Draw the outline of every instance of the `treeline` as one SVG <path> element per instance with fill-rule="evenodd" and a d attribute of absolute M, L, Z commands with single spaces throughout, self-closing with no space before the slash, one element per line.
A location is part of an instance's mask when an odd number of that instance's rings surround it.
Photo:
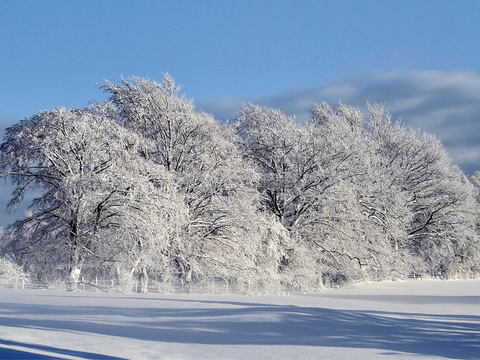
<path fill-rule="evenodd" d="M 201 290 L 221 282 L 239 290 L 264 291 L 298 290 L 305 291 L 361 280 L 402 279 L 410 276 L 463 277 L 478 276 L 480 269 L 480 172 L 469 178 L 450 160 L 445 149 L 436 138 L 391 121 L 390 115 L 379 105 L 369 106 L 367 115 L 356 108 L 340 104 L 335 109 L 324 103 L 313 107 L 311 119 L 306 124 L 299 124 L 279 110 L 246 104 L 231 124 L 220 124 L 210 115 L 197 110 L 192 101 L 180 95 L 180 89 L 168 74 L 160 83 L 135 77 L 116 83 L 105 82 L 99 86 L 109 95 L 108 101 L 77 109 L 58 108 L 33 115 L 6 130 L 0 148 L 0 171 L 15 187 L 7 209 L 13 210 L 29 191 L 35 195 L 25 215 L 6 228 L 2 236 L 0 250 L 4 259 L 17 264 L 35 281 L 41 283 L 64 282 L 71 289 L 98 278 L 111 279 L 117 286 L 129 289 L 134 281 L 140 281 L 142 292 L 153 286 L 166 292 L 179 287 Z"/>

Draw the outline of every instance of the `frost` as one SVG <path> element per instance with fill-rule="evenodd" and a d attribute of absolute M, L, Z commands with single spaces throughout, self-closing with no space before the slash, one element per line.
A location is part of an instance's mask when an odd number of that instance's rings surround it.
<path fill-rule="evenodd" d="M 302 125 L 278 110 L 249 104 L 244 106 L 232 124 L 220 124 L 211 116 L 197 110 L 191 100 L 185 98 L 172 77 L 166 74 L 160 82 L 134 77 L 113 84 L 107 81 L 99 86 L 110 96 L 106 103 L 78 109 L 58 108 L 33 115 L 6 130 L 0 148 L 0 177 L 9 179 L 14 185 L 9 210 L 27 198 L 26 193 L 35 194 L 25 215 L 9 226 L 1 238 L 1 252 L 19 264 L 38 284 L 64 283 L 71 291 L 91 287 L 119 291 L 242 292 L 247 293 L 311 291 L 367 280 L 398 280 L 410 277 L 435 277 L 446 278 L 478 276 L 480 260 L 480 203 L 478 174 L 469 179 L 451 162 L 445 149 L 435 137 L 406 127 L 400 122 L 392 122 L 389 114 L 380 105 L 368 105 L 368 114 L 348 105 L 314 104 L 310 121 Z"/>

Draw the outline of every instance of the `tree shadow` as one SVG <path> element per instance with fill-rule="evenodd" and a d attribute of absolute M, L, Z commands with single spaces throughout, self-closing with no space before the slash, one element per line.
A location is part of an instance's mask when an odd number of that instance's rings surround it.
<path fill-rule="evenodd" d="M 46 352 L 59 355 L 66 355 L 73 356 L 85 359 L 106 360 L 124 360 L 126 359 L 84 351 L 78 351 L 47 346 L 36 344 L 23 343 L 5 340 L 0 339 L 0 359 L 11 360 L 9 359 L 36 360 L 42 360 L 46 359 L 50 360 L 65 359 L 64 357 L 59 357 L 48 355 L 38 354 L 38 351 Z M 30 348 L 33 351 L 25 351 Z M 18 348 L 24 349 L 26 350 L 18 350 Z"/>
<path fill-rule="evenodd" d="M 480 352 L 480 316 L 470 315 L 439 315 L 435 314 L 360 310 L 339 310 L 317 307 L 303 307 L 291 305 L 277 305 L 230 301 L 162 299 L 156 298 L 153 306 L 142 307 L 141 302 L 137 307 L 87 306 L 78 307 L 39 305 L 32 309 L 27 306 L 11 304 L 6 305 L 7 311 L 1 313 L 2 325 L 14 328 L 38 328 L 59 331 L 82 332 L 158 342 L 189 344 L 224 345 L 283 345 L 343 348 L 378 349 L 386 354 L 405 353 L 428 356 L 436 356 L 454 359 L 478 359 Z M 467 302 L 479 301 L 478 297 Z M 103 359 L 115 359 L 110 356 Z M 32 310 L 32 317 L 27 313 Z M 183 308 L 182 303 L 188 304 Z"/>
<path fill-rule="evenodd" d="M 0 346 L 0 359 L 9 360 L 17 360 L 15 359 L 24 360 L 60 360 L 63 358 L 59 358 L 45 355 L 38 354 L 31 352 L 22 351 L 13 349 L 5 348 Z"/>

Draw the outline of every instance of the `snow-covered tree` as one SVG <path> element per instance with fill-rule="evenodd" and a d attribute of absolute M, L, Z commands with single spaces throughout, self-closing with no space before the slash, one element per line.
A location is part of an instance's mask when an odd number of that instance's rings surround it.
<path fill-rule="evenodd" d="M 390 188 L 391 180 L 382 168 L 382 160 L 375 148 L 366 126 L 366 117 L 359 109 L 341 104 L 335 109 L 324 103 L 314 107 L 310 124 L 314 129 L 315 137 L 323 140 L 324 148 L 323 172 L 331 178 L 332 185 L 320 194 L 320 204 L 312 214 L 308 235 L 323 252 L 322 261 L 329 267 L 330 276 L 337 277 L 356 278 L 360 276 L 373 276 L 393 270 L 395 261 L 392 253 L 394 240 L 402 231 L 402 224 L 394 210 L 401 204 L 394 188 Z"/>
<path fill-rule="evenodd" d="M 358 108 L 341 104 L 333 108 L 325 103 L 314 105 L 311 119 L 302 125 L 279 110 L 250 104 L 243 107 L 232 125 L 219 123 L 210 115 L 197 110 L 192 101 L 182 96 L 173 78 L 166 74 L 160 82 L 134 77 L 114 83 L 106 81 L 99 86 L 110 96 L 107 102 L 80 109 L 58 108 L 36 114 L 7 129 L 0 147 L 0 176 L 13 184 L 14 190 L 8 207 L 12 212 L 28 193 L 33 197 L 27 212 L 0 236 L 0 265 L 20 274 L 24 270 L 42 280 L 63 279 L 72 290 L 82 281 L 90 281 L 98 275 L 108 275 L 127 290 L 139 279 L 142 291 L 148 291 L 149 279 L 165 287 L 181 284 L 191 289 L 220 283 L 247 291 L 291 289 L 306 290 L 363 278 L 396 278 L 418 273 L 447 277 L 480 271 L 480 174 L 468 178 L 451 162 L 445 149 L 435 137 L 406 127 L 399 121 L 395 122 L 381 105 L 369 105 L 366 115 Z"/>
<path fill-rule="evenodd" d="M 289 231 L 290 241 L 284 243 L 282 261 L 279 266 L 280 273 L 286 271 L 307 282 L 321 283 L 322 269 L 327 272 L 339 266 L 338 271 L 342 272 L 354 262 L 361 268 L 372 255 L 365 241 L 367 232 L 370 238 L 372 234 L 365 226 L 373 226 L 359 205 L 361 201 L 367 206 L 360 194 L 364 187 L 360 180 L 368 174 L 365 164 L 369 162 L 366 134 L 363 128 L 364 116 L 356 109 L 343 106 L 335 110 L 324 104 L 315 109 L 314 118 L 305 126 L 297 123 L 278 110 L 251 105 L 245 106 L 238 116 L 235 126 L 240 138 L 240 147 L 246 159 L 255 165 L 261 177 L 258 187 L 266 210 L 277 217 L 281 224 Z M 305 284 L 297 283 L 301 287 Z"/>
<path fill-rule="evenodd" d="M 14 286 L 15 288 L 19 286 L 24 286 L 25 282 L 28 280 L 28 276 L 18 264 L 12 260 L 7 258 L 0 257 L 0 285 Z"/>
<path fill-rule="evenodd" d="M 476 275 L 480 274 L 480 259 L 479 261 L 480 253 L 480 171 L 476 171 L 473 176 L 471 176 L 469 180 L 472 197 L 471 198 L 471 208 L 473 211 L 472 215 L 474 219 L 476 238 L 472 243 L 468 245 L 469 250 L 472 254 L 471 258 L 473 262 L 473 265 L 471 269 Z"/>
<path fill-rule="evenodd" d="M 9 178 L 15 187 L 9 206 L 10 210 L 22 200 L 27 190 L 35 190 L 37 195 L 32 202 L 26 215 L 8 228 L 14 235 L 10 244 L 11 251 L 15 253 L 40 276 L 53 273 L 57 269 L 65 270 L 68 284 L 75 289 L 84 269 L 94 270 L 110 265 L 128 254 L 135 257 L 135 263 L 146 257 L 144 247 L 166 248 L 171 230 L 170 218 L 175 216 L 177 200 L 168 175 L 161 167 L 155 167 L 138 156 L 140 141 L 109 118 L 109 109 L 99 106 L 89 108 L 69 110 L 62 108 L 42 112 L 22 121 L 6 130 L 0 150 L 2 177 Z"/>
<path fill-rule="evenodd" d="M 226 272 L 240 272 L 235 269 L 250 269 L 254 267 L 254 255 L 245 249 L 252 248 L 250 244 L 258 240 L 256 235 L 249 233 L 249 228 L 244 219 L 256 212 L 255 194 L 250 184 L 256 180 L 256 173 L 244 163 L 232 141 L 234 136 L 228 128 L 220 126 L 210 115 L 197 111 L 192 102 L 179 94 L 180 88 L 167 73 L 161 83 L 139 78 L 123 79 L 117 84 L 106 82 L 100 87 L 110 94 L 110 101 L 117 109 L 117 121 L 125 128 L 141 136 L 148 141 L 149 146 L 145 149 L 143 155 L 146 160 L 163 166 L 173 177 L 177 185 L 177 192 L 182 195 L 184 203 L 188 210 L 188 223 L 184 230 L 183 236 L 177 238 L 170 251 L 177 276 L 184 282 L 198 281 L 218 277 L 225 277 Z"/>
<path fill-rule="evenodd" d="M 470 183 L 472 184 L 473 188 L 473 190 L 472 188 L 474 200 L 476 201 L 475 211 L 477 215 L 476 216 L 476 226 L 477 232 L 480 236 L 480 171 L 476 171 L 473 176 L 470 177 Z"/>
<path fill-rule="evenodd" d="M 462 261 L 462 253 L 466 243 L 474 240 L 470 198 L 467 180 L 461 171 L 453 165 L 443 145 L 434 136 L 404 127 L 398 122 L 391 124 L 389 116 L 382 108 L 377 106 L 370 108 L 372 119 L 370 126 L 377 151 L 382 155 L 394 187 L 402 194 L 406 206 L 411 213 L 407 226 L 407 235 L 401 247 L 408 247 L 411 254 L 419 257 L 418 266 L 430 274 L 440 276 L 450 276 Z"/>

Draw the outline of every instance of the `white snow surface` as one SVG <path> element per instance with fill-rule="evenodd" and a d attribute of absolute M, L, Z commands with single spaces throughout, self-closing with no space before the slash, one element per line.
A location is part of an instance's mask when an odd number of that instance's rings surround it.
<path fill-rule="evenodd" d="M 415 281 L 370 283 L 312 294 L 272 295 L 254 296 L 225 294 L 221 295 L 190 295 L 74 293 L 45 290 L 26 290 L 0 289 L 0 359 L 276 359 L 480 359 L 480 280 L 441 281 L 437 280 L 419 280 Z"/>

